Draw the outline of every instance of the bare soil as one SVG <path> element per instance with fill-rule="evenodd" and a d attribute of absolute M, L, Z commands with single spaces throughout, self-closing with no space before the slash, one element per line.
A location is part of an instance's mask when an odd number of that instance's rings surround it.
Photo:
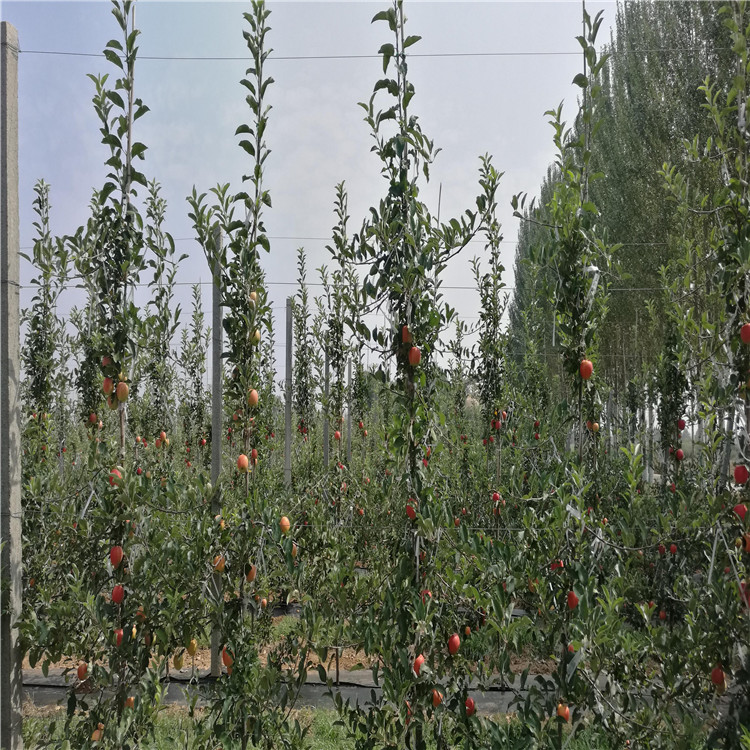
<path fill-rule="evenodd" d="M 531 674 L 551 674 L 556 668 L 555 662 L 550 659 L 542 659 L 532 654 L 529 649 L 525 649 L 521 654 L 511 656 L 510 663 L 513 673 L 520 674 L 528 667 Z M 368 670 L 372 668 L 377 660 L 371 658 L 367 658 L 363 652 L 352 648 L 343 648 L 339 657 L 339 667 L 341 671 Z M 194 669 L 200 671 L 209 670 L 211 665 L 211 654 L 209 648 L 199 648 L 194 657 L 184 654 L 183 674 L 188 674 Z M 50 669 L 63 669 L 70 668 L 74 670 L 77 666 L 78 661 L 70 658 L 65 658 L 57 662 L 49 664 Z M 329 672 L 335 670 L 335 653 L 333 649 L 329 649 L 326 667 Z M 27 655 L 23 662 L 23 670 L 41 674 L 41 664 L 32 669 Z M 259 653 L 261 661 L 265 661 L 275 644 L 269 644 L 262 647 Z M 310 661 L 316 667 L 319 662 L 315 654 L 310 654 Z M 273 624 L 278 625 L 285 617 L 273 617 Z M 174 673 L 173 666 L 170 659 L 169 670 Z"/>

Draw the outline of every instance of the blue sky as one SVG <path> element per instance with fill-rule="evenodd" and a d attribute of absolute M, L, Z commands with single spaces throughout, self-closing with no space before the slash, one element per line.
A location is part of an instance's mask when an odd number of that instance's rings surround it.
<path fill-rule="evenodd" d="M 511 287 L 517 225 L 509 205 L 511 195 L 525 190 L 535 194 L 553 156 L 552 132 L 543 113 L 564 99 L 567 119 L 574 118 L 577 90 L 570 82 L 582 65 L 576 36 L 581 30 L 581 2 L 407 2 L 408 32 L 424 37 L 412 51 L 425 55 L 448 53 L 536 53 L 520 55 L 411 58 L 409 74 L 417 90 L 413 105 L 427 134 L 441 150 L 422 195 L 435 213 L 439 187 L 442 182 L 441 219 L 474 206 L 480 154 L 491 153 L 497 168 L 504 172 L 499 199 L 505 241 L 506 282 Z M 271 151 L 265 177 L 274 205 L 265 218 L 273 249 L 264 262 L 269 282 L 294 282 L 297 246 L 307 248 L 309 270 L 329 261 L 324 246 L 333 226 L 334 185 L 343 180 L 348 185 L 352 232 L 385 189 L 358 102 L 366 100 L 383 70 L 378 58 L 356 59 L 268 60 L 267 71 L 277 82 L 268 90 L 272 109 L 266 138 Z M 104 58 L 36 54 L 32 51 L 98 52 L 119 32 L 106 0 L 86 2 L 19 0 L 1 3 L 0 15 L 19 29 L 19 90 L 21 245 L 33 242 L 33 184 L 41 177 L 51 184 L 52 228 L 55 234 L 71 233 L 85 222 L 92 190 L 103 185 L 106 155 L 91 102 L 93 86 L 86 73 L 116 73 Z M 152 110 L 137 123 L 136 138 L 149 146 L 142 171 L 160 182 L 168 205 L 166 228 L 177 239 L 178 250 L 192 254 L 177 274 L 180 282 L 209 281 L 205 260 L 194 242 L 185 199 L 195 185 L 201 193 L 222 182 L 238 189 L 249 158 L 236 146 L 235 127 L 251 118 L 239 81 L 247 67 L 244 61 L 139 60 L 136 72 L 136 92 Z M 276 57 L 374 54 L 390 35 L 385 24 L 370 24 L 372 16 L 388 3 L 356 2 L 271 2 L 269 43 Z M 162 2 L 139 0 L 136 13 L 141 56 L 244 56 L 247 51 L 242 37 L 244 2 Z M 483 245 L 475 242 L 447 271 L 445 284 L 473 287 L 469 258 L 482 255 Z M 474 289 L 445 289 L 446 300 L 472 323 L 479 310 Z M 295 288 L 272 283 L 269 287 L 276 310 L 279 375 L 283 375 L 283 300 Z M 614 2 L 588 2 L 589 12 L 606 9 L 600 40 L 606 42 L 615 12 Z M 177 297 L 187 312 L 191 289 L 181 286 Z M 81 301 L 67 292 L 63 308 Z M 205 286 L 204 305 L 210 301 L 210 288 Z M 31 269 L 23 267 L 23 279 L 29 279 Z"/>

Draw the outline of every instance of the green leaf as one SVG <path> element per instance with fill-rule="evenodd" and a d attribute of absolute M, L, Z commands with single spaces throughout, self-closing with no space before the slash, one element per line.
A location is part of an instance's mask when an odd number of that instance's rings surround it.
<path fill-rule="evenodd" d="M 126 107 L 122 98 L 117 92 L 109 89 L 106 93 L 106 97 L 111 101 L 117 106 L 123 109 Z"/>
<path fill-rule="evenodd" d="M 411 46 L 416 43 L 422 39 L 422 37 L 417 35 L 411 35 L 406 38 L 404 42 L 403 47 L 405 49 Z"/>
<path fill-rule="evenodd" d="M 250 141 L 246 140 L 239 141 L 239 146 L 245 150 L 250 156 L 255 157 L 255 147 Z"/>
<path fill-rule="evenodd" d="M 386 73 L 390 59 L 394 56 L 395 52 L 393 44 L 388 43 L 382 45 L 377 54 L 383 55 L 383 72 Z"/>
<path fill-rule="evenodd" d="M 111 182 L 107 182 L 102 189 L 99 194 L 99 201 L 103 204 L 109 196 L 116 188 L 115 183 Z"/>
<path fill-rule="evenodd" d="M 148 188 L 148 182 L 146 176 L 142 173 L 134 169 L 132 169 L 130 174 L 132 183 L 136 183 L 140 184 L 144 187 Z"/>
<path fill-rule="evenodd" d="M 583 89 L 587 87 L 589 82 L 587 77 L 583 73 L 579 73 L 573 79 L 572 83 L 578 86 Z"/>
<path fill-rule="evenodd" d="M 566 675 L 566 682 L 570 683 L 573 676 L 578 665 L 581 661 L 584 654 L 583 649 L 579 649 L 574 655 L 570 661 L 567 666 Z"/>
<path fill-rule="evenodd" d="M 105 49 L 103 53 L 106 59 L 118 67 L 124 72 L 124 68 L 122 62 L 118 56 L 114 51 L 109 49 Z"/>
<path fill-rule="evenodd" d="M 110 146 L 117 149 L 121 149 L 122 147 L 120 139 L 115 135 L 111 133 L 107 133 L 102 139 L 102 143 Z"/>
<path fill-rule="evenodd" d="M 144 144 L 140 142 L 137 142 L 132 145 L 131 152 L 132 157 L 139 157 L 143 158 L 142 155 L 147 149 L 148 147 Z"/>

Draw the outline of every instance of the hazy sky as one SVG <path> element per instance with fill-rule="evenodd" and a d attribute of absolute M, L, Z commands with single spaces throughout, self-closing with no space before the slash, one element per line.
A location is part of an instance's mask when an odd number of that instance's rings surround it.
<path fill-rule="evenodd" d="M 406 2 L 407 33 L 422 35 L 408 68 L 417 92 L 412 104 L 425 132 L 441 149 L 422 197 L 436 214 L 439 187 L 442 182 L 441 220 L 474 207 L 480 154 L 491 153 L 495 166 L 505 173 L 498 198 L 505 239 L 506 284 L 512 286 L 517 223 L 508 204 L 512 195 L 521 191 L 536 193 L 553 156 L 552 131 L 543 113 L 564 100 L 567 121 L 576 115 L 578 89 L 570 83 L 583 64 L 576 35 L 581 33 L 581 2 Z M 370 24 L 373 15 L 389 3 L 351 2 L 269 2 L 272 57 L 374 55 L 364 59 L 270 59 L 265 71 L 276 80 L 267 93 L 272 109 L 266 138 L 272 153 L 266 164 L 266 183 L 274 204 L 264 215 L 272 249 L 264 261 L 276 315 L 278 376 L 283 375 L 283 304 L 296 278 L 296 248 L 306 247 L 310 281 L 317 281 L 316 268 L 330 260 L 325 249 L 333 224 L 334 185 L 345 180 L 349 194 L 350 230 L 357 231 L 366 212 L 387 190 L 358 101 L 366 101 L 383 69 L 376 50 L 391 37 L 385 23 Z M 243 60 L 147 60 L 142 57 L 241 57 L 248 54 L 242 35 L 246 2 L 163 2 L 138 0 L 135 23 L 141 31 L 135 90 L 152 111 L 136 123 L 135 137 L 149 146 L 141 170 L 161 183 L 168 206 L 166 228 L 192 257 L 179 268 L 179 282 L 209 281 L 203 253 L 193 241 L 186 199 L 194 184 L 201 193 L 227 181 L 238 191 L 251 159 L 236 145 L 235 128 L 252 116 L 239 83 L 248 64 Z M 103 186 L 108 149 L 100 143 L 99 125 L 91 103 L 93 85 L 85 73 L 117 73 L 103 57 L 34 54 L 53 51 L 97 53 L 120 32 L 105 0 L 86 2 L 17 0 L 0 4 L 0 15 L 19 29 L 19 86 L 21 246 L 33 243 L 33 184 L 41 177 L 51 184 L 52 230 L 56 235 L 71 233 L 86 220 L 92 189 Z M 483 243 L 475 242 L 451 266 L 444 280 L 446 287 L 445 298 L 472 324 L 479 310 L 469 260 L 483 254 Z M 616 10 L 614 2 L 587 2 L 589 13 L 606 10 L 599 41 L 607 41 Z M 189 312 L 190 286 L 177 288 L 185 315 Z M 73 290 L 65 295 L 64 308 L 78 301 Z M 204 306 L 209 313 L 210 286 L 204 286 Z M 30 268 L 22 265 L 22 280 L 29 281 Z M 24 290 L 21 305 L 28 304 L 31 292 Z"/>

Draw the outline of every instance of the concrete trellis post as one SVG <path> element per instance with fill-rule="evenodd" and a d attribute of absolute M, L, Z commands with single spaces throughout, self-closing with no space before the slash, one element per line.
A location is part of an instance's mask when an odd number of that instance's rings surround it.
<path fill-rule="evenodd" d="M 325 375 L 324 392 L 325 398 L 323 420 L 323 440 L 324 462 L 324 467 L 327 469 L 329 465 L 329 394 L 330 369 L 328 351 L 326 347 L 325 358 Z"/>
<path fill-rule="evenodd" d="M 22 691 L 22 672 L 16 620 L 20 617 L 22 589 L 21 540 L 21 446 L 19 390 L 20 366 L 19 288 L 20 272 L 18 170 L 18 31 L 9 23 L 3 21 L 0 25 L 0 322 L 0 452 L 0 576 L 3 582 L 0 597 L 0 746 L 5 750 L 19 750 L 23 747 L 21 703 Z"/>
<path fill-rule="evenodd" d="M 348 361 L 348 397 L 347 420 L 347 466 L 351 466 L 352 454 L 352 408 L 353 404 L 352 381 L 352 367 L 351 360 Z"/>
<path fill-rule="evenodd" d="M 286 381 L 285 404 L 285 427 L 284 450 L 284 477 L 286 489 L 291 490 L 292 483 L 291 460 L 292 420 L 292 380 L 293 358 L 293 311 L 292 298 L 288 296 L 286 306 Z"/>
<path fill-rule="evenodd" d="M 214 490 L 211 509 L 213 516 L 221 512 L 221 499 L 217 488 L 221 471 L 223 428 L 223 382 L 222 356 L 223 342 L 223 326 L 221 304 L 221 268 L 220 259 L 221 233 L 218 225 L 213 232 L 214 255 L 212 295 L 212 446 L 211 479 Z M 211 676 L 218 677 L 222 671 L 219 651 L 221 635 L 218 629 L 214 628 L 211 634 Z M 214 585 L 218 591 L 220 584 L 220 575 L 214 572 Z"/>

